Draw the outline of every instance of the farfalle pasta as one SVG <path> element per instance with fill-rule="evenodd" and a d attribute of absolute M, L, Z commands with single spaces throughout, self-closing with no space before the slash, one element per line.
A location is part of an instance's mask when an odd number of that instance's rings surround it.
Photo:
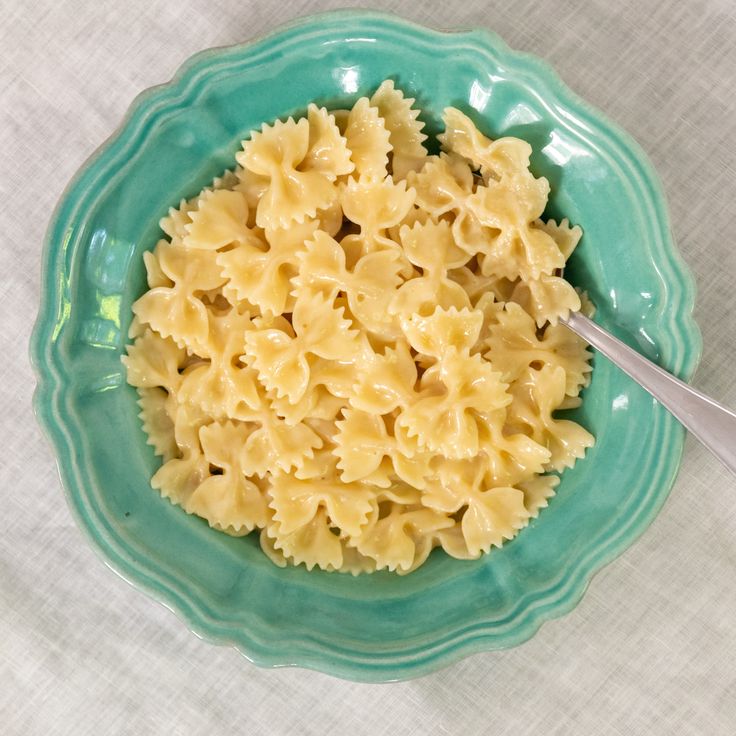
<path fill-rule="evenodd" d="M 550 184 L 529 172 L 530 145 L 515 138 L 488 139 L 461 110 L 446 108 L 438 154 L 429 154 L 415 102 L 386 80 L 371 97 L 361 97 L 351 109 L 331 111 L 310 103 L 304 117 L 266 124 L 243 141 L 236 167 L 161 219 L 164 237 L 144 258 L 149 290 L 136 302 L 125 363 L 129 383 L 138 389 L 141 422 L 150 446 L 163 463 L 150 482 L 164 497 L 235 537 L 258 531 L 263 552 L 275 563 L 359 573 L 385 569 L 405 574 L 420 566 L 436 546 L 458 559 L 474 559 L 511 539 L 549 504 L 562 472 L 582 457 L 594 440 L 584 428 L 556 412 L 577 406 L 591 370 L 587 346 L 558 321 L 581 306 L 581 296 L 558 274 L 582 236 L 567 220 L 542 222 Z"/>

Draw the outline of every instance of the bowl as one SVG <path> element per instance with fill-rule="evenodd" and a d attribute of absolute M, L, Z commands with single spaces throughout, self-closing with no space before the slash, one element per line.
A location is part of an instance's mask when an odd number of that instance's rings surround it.
<path fill-rule="evenodd" d="M 142 255 L 159 238 L 158 219 L 182 197 L 190 197 L 231 164 L 242 137 L 265 121 L 303 112 L 310 101 L 343 108 L 388 77 L 417 101 L 430 134 L 439 133 L 441 109 L 452 104 L 468 112 L 487 135 L 518 135 L 533 145 L 532 171 L 549 179 L 552 190 L 547 216 L 566 216 L 584 228 L 584 237 L 569 264 L 569 279 L 589 292 L 601 324 L 680 377 L 691 377 L 700 353 L 700 335 L 692 317 L 694 283 L 672 242 L 661 184 L 637 143 L 572 93 L 543 62 L 509 49 L 497 36 L 485 31 L 441 33 L 389 16 L 365 12 L 340 12 L 306 18 L 248 44 L 204 51 L 185 63 L 170 83 L 145 91 L 133 103 L 121 126 L 83 166 L 67 188 L 53 216 L 44 246 L 42 299 L 30 349 L 38 380 L 34 408 L 55 450 L 68 503 L 89 540 L 114 570 L 177 612 L 194 632 L 214 642 L 233 645 L 258 665 L 299 665 L 357 681 L 388 681 L 423 675 L 472 653 L 517 645 L 530 637 L 543 622 L 572 609 L 594 573 L 634 542 L 656 515 L 676 477 L 685 431 L 660 405 L 598 354 L 583 404 L 572 416 L 595 434 L 598 443 L 574 469 L 563 474 L 556 498 L 518 538 L 476 561 L 460 562 L 436 552 L 421 569 L 405 578 L 386 573 L 358 577 L 274 566 L 261 552 L 256 538 L 230 538 L 152 492 L 148 481 L 158 465 L 137 418 L 136 393 L 126 382 L 121 360 L 133 302 L 146 288 Z"/>

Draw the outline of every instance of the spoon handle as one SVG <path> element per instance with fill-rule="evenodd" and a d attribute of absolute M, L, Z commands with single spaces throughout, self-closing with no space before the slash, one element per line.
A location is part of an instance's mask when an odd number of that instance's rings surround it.
<path fill-rule="evenodd" d="M 643 387 L 656 399 L 689 431 L 713 453 L 732 473 L 736 474 L 736 414 L 680 380 L 642 356 L 588 318 L 579 313 L 570 313 L 569 318 L 562 322 L 580 336 Z"/>

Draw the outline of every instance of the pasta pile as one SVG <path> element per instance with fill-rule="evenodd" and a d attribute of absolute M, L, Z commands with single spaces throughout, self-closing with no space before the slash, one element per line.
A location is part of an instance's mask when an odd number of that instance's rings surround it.
<path fill-rule="evenodd" d="M 370 98 L 360 98 L 352 109 L 330 112 L 311 103 L 305 118 L 274 122 L 251 134 L 236 157 L 238 166 L 160 221 L 167 237 L 144 255 L 149 289 L 136 303 L 126 364 L 129 383 L 138 388 L 143 428 L 162 465 L 151 481 L 164 497 L 233 536 L 260 530 L 261 547 L 273 561 L 356 573 L 384 569 L 406 574 L 421 565 L 436 545 L 458 559 L 473 559 L 514 537 L 548 502 L 559 480 L 554 473 L 572 466 L 594 440 L 579 424 L 553 416 L 556 410 L 577 406 L 590 373 L 589 351 L 557 318 L 581 307 L 580 295 L 554 272 L 562 268 L 581 237 L 580 228 L 540 219 L 549 193 L 548 182 L 529 173 L 530 145 L 516 138 L 487 139 L 457 108 L 446 108 L 440 155 L 428 155 L 414 102 L 386 80 Z"/>

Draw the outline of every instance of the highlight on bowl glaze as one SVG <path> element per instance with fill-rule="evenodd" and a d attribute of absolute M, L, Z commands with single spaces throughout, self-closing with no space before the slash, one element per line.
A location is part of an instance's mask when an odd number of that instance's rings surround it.
<path fill-rule="evenodd" d="M 195 632 L 215 642 L 231 644 L 259 665 L 297 665 L 356 680 L 387 681 L 423 675 L 472 653 L 512 646 L 529 639 L 542 623 L 575 606 L 593 574 L 632 543 L 655 517 L 675 479 L 685 431 L 659 404 L 598 354 L 582 407 L 571 414 L 596 435 L 596 446 L 563 479 L 549 508 L 512 542 L 477 561 L 461 562 L 437 554 L 410 577 L 381 573 L 356 578 L 301 568 L 278 569 L 259 551 L 257 538 L 229 538 L 168 503 L 150 488 L 149 479 L 157 464 L 137 418 L 136 392 L 126 384 L 120 359 L 131 317 L 130 305 L 146 288 L 141 254 L 158 240 L 158 219 L 182 197 L 192 196 L 229 165 L 242 137 L 265 121 L 303 112 L 310 100 L 334 107 L 346 106 L 388 77 L 418 101 L 431 136 L 438 133 L 442 108 L 450 104 L 465 110 L 489 136 L 516 135 L 533 145 L 532 170 L 552 183 L 549 217 L 567 216 L 586 233 L 567 270 L 569 280 L 587 290 L 597 308 L 597 321 L 677 375 L 689 379 L 700 355 L 700 335 L 692 317 L 694 282 L 672 243 L 661 185 L 638 144 L 573 94 L 539 59 L 510 50 L 497 36 L 485 31 L 442 33 L 381 14 L 351 11 L 308 17 L 251 43 L 202 52 L 184 64 L 171 82 L 144 92 L 134 102 L 120 128 L 77 173 L 61 199 L 48 230 L 43 267 L 42 299 L 30 349 L 38 380 L 34 408 L 55 449 L 68 502 L 91 543 L 117 572 L 179 613 Z"/>

